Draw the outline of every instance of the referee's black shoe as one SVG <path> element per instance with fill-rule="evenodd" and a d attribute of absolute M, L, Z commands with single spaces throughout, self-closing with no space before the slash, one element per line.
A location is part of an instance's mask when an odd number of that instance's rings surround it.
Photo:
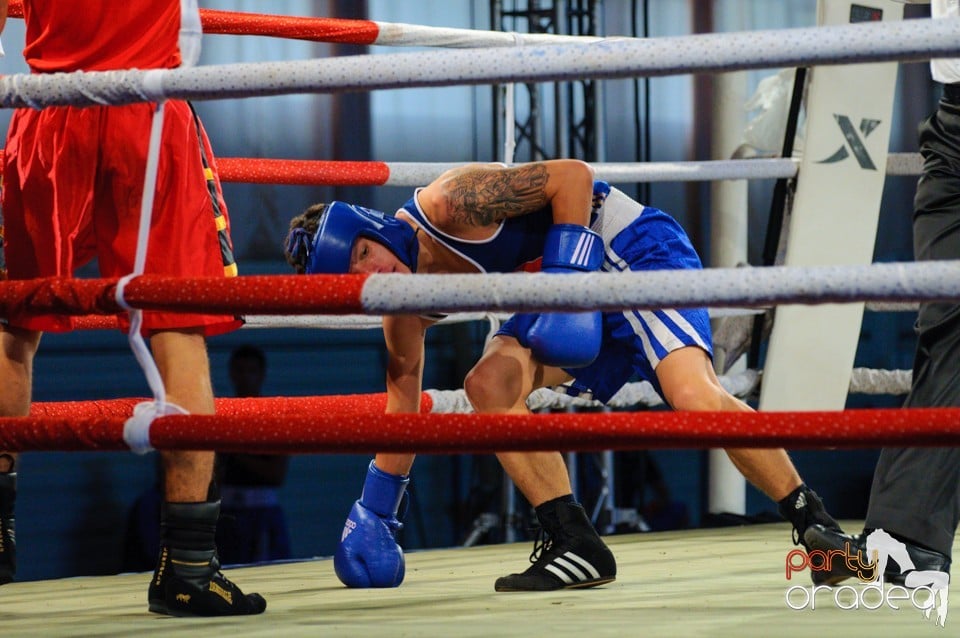
<path fill-rule="evenodd" d="M 496 579 L 495 590 L 500 592 L 539 591 L 593 587 L 614 581 L 616 576 L 616 562 L 612 553 L 600 538 L 581 505 L 573 502 L 560 502 L 556 500 L 536 508 L 541 527 L 530 558 L 532 565 L 522 573 L 516 573 Z"/>
<path fill-rule="evenodd" d="M 868 556 L 867 547 L 867 534 L 848 535 L 836 530 L 827 528 L 822 525 L 813 525 L 805 532 L 804 540 L 809 549 L 823 551 L 828 557 L 834 551 L 833 558 L 818 571 L 823 575 L 813 580 L 819 584 L 835 585 L 849 578 L 876 579 L 876 574 L 860 566 L 873 565 L 874 556 Z M 949 575 L 951 559 L 942 553 L 896 538 L 906 549 L 906 556 L 913 564 L 912 568 L 908 565 L 899 565 L 894 555 L 888 556 L 883 576 L 883 583 L 905 586 L 906 575 L 913 571 L 929 571 L 942 572 Z"/>

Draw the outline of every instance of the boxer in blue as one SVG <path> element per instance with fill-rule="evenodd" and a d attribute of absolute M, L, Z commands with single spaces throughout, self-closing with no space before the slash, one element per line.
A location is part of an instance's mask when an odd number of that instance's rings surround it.
<path fill-rule="evenodd" d="M 300 273 L 476 273 L 542 269 L 549 273 L 701 268 L 700 260 L 681 227 L 666 213 L 640 204 L 595 178 L 589 165 L 576 160 L 553 160 L 516 166 L 472 165 L 449 171 L 416 192 L 394 217 L 341 202 L 313 206 L 292 221 L 285 247 L 289 263 Z M 503 324 L 465 380 L 465 393 L 477 413 L 527 413 L 526 399 L 533 390 L 547 386 L 606 402 L 634 375 L 650 381 L 673 410 L 751 410 L 722 387 L 713 370 L 710 326 L 706 309 L 516 314 Z M 497 579 L 496 591 L 536 591 L 597 586 L 615 580 L 617 563 L 573 495 L 565 463 L 559 452 L 498 453 L 505 470 L 534 508 L 548 542 L 536 545 L 529 569 Z M 362 495 L 349 514 L 334 562 L 339 579 L 352 588 L 399 586 L 404 576 L 403 554 L 395 539 L 398 509 L 415 456 L 408 454 L 378 454 L 370 464 Z M 727 453 L 744 476 L 774 500 L 800 540 L 811 523 L 839 529 L 814 492 L 805 486 L 783 449 L 727 449 Z M 384 316 L 383 327 L 388 353 L 387 375 L 388 413 L 418 412 L 422 388 L 425 331 L 437 316 Z"/>

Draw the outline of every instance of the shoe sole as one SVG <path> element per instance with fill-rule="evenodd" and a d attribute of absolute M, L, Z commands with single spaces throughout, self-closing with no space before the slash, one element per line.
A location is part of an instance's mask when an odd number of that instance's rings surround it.
<path fill-rule="evenodd" d="M 189 618 L 194 618 L 209 617 L 185 611 L 176 610 L 176 611 L 171 610 L 165 603 L 149 603 L 148 610 L 153 613 L 174 617 Z"/>
<path fill-rule="evenodd" d="M 171 616 L 175 616 L 177 614 L 173 614 L 165 604 L 159 603 L 150 602 L 148 606 L 148 611 L 154 613 Z"/>
<path fill-rule="evenodd" d="M 240 614 L 199 614 L 187 611 L 179 610 L 172 610 L 164 604 L 150 603 L 147 609 L 153 613 L 181 618 L 222 618 L 239 616 L 244 615 L 257 615 L 244 613 Z"/>
<path fill-rule="evenodd" d="M 554 589 L 545 590 L 525 589 L 519 588 L 501 587 L 495 586 L 495 591 L 500 592 L 532 592 L 555 591 L 570 589 L 579 589 L 590 588 L 616 581 L 615 577 L 609 578 L 595 579 L 562 586 Z"/>

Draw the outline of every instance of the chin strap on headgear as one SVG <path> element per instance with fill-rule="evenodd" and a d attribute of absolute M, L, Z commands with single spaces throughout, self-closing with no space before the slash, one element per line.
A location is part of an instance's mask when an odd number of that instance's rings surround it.
<path fill-rule="evenodd" d="M 349 273 L 352 248 L 357 238 L 365 237 L 383 244 L 412 271 L 416 271 L 419 244 L 414 229 L 407 223 L 378 211 L 337 201 L 327 205 L 322 215 L 319 227 L 313 239 L 305 265 L 305 273 Z M 291 237 L 287 242 L 299 240 Z"/>

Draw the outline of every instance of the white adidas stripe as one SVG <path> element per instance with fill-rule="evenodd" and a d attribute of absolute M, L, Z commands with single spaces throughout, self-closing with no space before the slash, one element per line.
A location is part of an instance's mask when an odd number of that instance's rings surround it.
<path fill-rule="evenodd" d="M 600 578 L 601 576 L 599 572 L 595 569 L 593 565 L 578 555 L 571 552 L 566 552 L 564 556 L 579 563 L 582 567 L 588 571 L 593 578 Z"/>
<path fill-rule="evenodd" d="M 593 565 L 581 557 L 573 553 L 568 551 L 552 560 L 550 564 L 546 565 L 545 569 L 559 578 L 567 585 L 571 585 L 577 583 L 600 578 L 600 574 Z"/>
<path fill-rule="evenodd" d="M 591 234 L 584 233 L 580 237 L 574 251 L 572 261 L 576 265 L 584 266 L 588 265 L 590 250 L 596 238 Z"/>

